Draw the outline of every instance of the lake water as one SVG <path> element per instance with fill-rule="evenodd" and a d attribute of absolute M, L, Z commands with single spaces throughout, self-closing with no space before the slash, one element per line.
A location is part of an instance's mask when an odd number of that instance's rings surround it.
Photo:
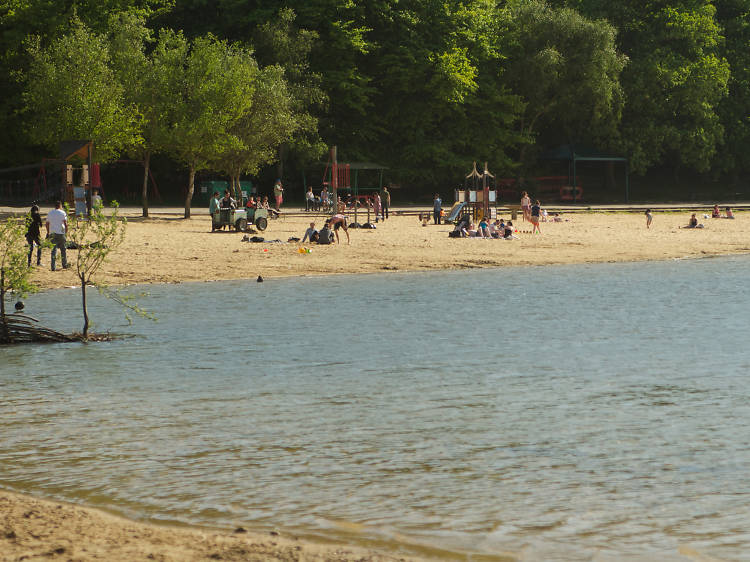
<path fill-rule="evenodd" d="M 299 536 L 326 538 L 456 559 L 545 560 L 694 560 L 698 553 L 726 560 L 746 560 L 750 549 L 750 346 L 750 257 L 690 261 L 516 268 L 454 272 L 329 277 L 148 287 L 139 302 L 159 317 L 157 324 L 141 319 L 128 327 L 116 306 L 93 292 L 90 312 L 97 329 L 135 335 L 109 343 L 0 348 L 0 487 L 112 509 L 134 518 L 232 528 L 280 529 Z M 81 327 L 78 290 L 57 290 L 27 298 L 27 311 L 50 326 L 70 332 Z"/>

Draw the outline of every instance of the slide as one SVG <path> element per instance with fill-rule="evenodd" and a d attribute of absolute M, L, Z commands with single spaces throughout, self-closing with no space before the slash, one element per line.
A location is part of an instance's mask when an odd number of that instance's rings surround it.
<path fill-rule="evenodd" d="M 453 222 L 455 221 L 466 204 L 465 202 L 458 202 L 454 204 L 444 222 Z"/>

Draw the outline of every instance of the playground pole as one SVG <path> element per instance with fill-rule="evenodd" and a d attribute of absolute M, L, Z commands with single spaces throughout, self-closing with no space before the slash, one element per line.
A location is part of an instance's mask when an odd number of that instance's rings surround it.
<path fill-rule="evenodd" d="M 333 207 L 335 211 L 334 214 L 338 213 L 338 199 L 337 195 L 338 183 L 337 155 L 337 147 L 334 145 L 331 149 L 332 175 L 332 182 L 333 192 L 332 201 Z"/>

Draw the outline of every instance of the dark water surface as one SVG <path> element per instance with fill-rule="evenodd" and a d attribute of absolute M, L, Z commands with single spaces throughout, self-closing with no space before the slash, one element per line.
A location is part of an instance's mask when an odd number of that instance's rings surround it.
<path fill-rule="evenodd" d="M 127 332 L 136 336 L 108 343 L 0 348 L 0 487 L 114 509 L 136 518 L 224 527 L 282 528 L 291 532 L 420 552 L 420 544 L 442 549 L 448 559 L 481 554 L 512 560 L 693 560 L 700 554 L 728 560 L 747 560 L 750 552 L 750 258 L 723 258 L 709 260 L 292 279 L 150 287 L 140 302 L 159 316 L 158 324 L 140 320 L 128 327 L 112 303 L 94 295 L 91 313 L 99 331 Z M 27 298 L 29 313 L 66 332 L 80 328 L 79 292 L 61 289 Z"/>

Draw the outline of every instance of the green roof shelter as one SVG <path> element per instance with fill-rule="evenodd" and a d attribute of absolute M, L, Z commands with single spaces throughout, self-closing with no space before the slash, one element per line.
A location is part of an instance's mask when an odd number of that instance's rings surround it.
<path fill-rule="evenodd" d="M 570 144 L 566 144 L 547 150 L 540 155 L 540 159 L 549 160 L 560 160 L 568 162 L 569 171 L 568 175 L 570 184 L 575 187 L 576 173 L 576 166 L 577 162 L 622 162 L 625 166 L 625 202 L 629 203 L 629 180 L 628 159 L 621 156 L 610 155 L 593 148 Z M 573 188 L 574 202 L 576 202 L 577 191 Z"/>

